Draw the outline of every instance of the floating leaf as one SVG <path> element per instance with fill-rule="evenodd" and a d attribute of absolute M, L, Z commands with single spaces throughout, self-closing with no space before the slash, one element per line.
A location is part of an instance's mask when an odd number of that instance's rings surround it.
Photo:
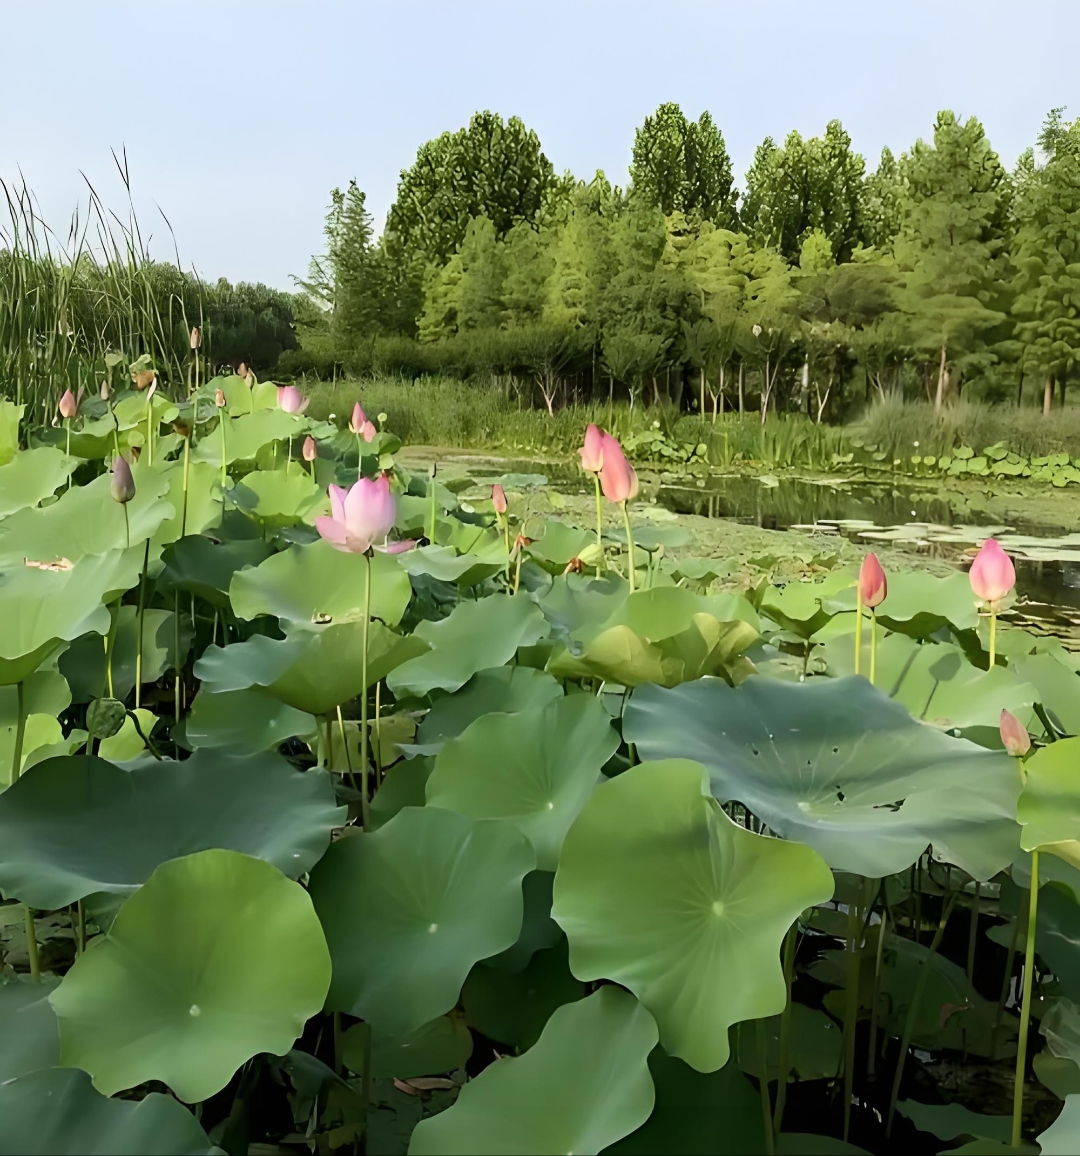
<path fill-rule="evenodd" d="M 545 704 L 563 696 L 562 687 L 551 675 L 527 666 L 510 665 L 479 671 L 459 690 L 436 700 L 417 730 L 417 741 L 424 746 L 441 744 L 460 735 L 472 722 L 489 713 L 513 713 Z"/>
<path fill-rule="evenodd" d="M 1035 751 L 1026 761 L 1024 787 L 1017 806 L 1017 817 L 1022 826 L 1021 845 L 1024 850 L 1042 850 L 1058 856 L 1074 867 L 1080 868 L 1080 784 L 1077 778 L 1077 760 L 1080 755 L 1080 736 L 1052 743 Z"/>
<path fill-rule="evenodd" d="M 58 1029 L 49 996 L 55 984 L 48 982 L 38 983 L 14 981 L 0 985 L 0 1088 L 9 1081 L 35 1071 L 54 1067 L 59 1061 Z"/>
<path fill-rule="evenodd" d="M 63 451 L 55 447 L 43 446 L 23 451 L 7 464 L 0 466 L 0 517 L 5 517 L 23 508 L 35 506 L 45 498 L 52 495 L 67 479 L 78 464 L 77 459 L 66 455 Z"/>
<path fill-rule="evenodd" d="M 229 592 L 233 576 L 237 571 L 258 566 L 271 555 L 271 547 L 260 538 L 256 539 L 218 542 L 204 535 L 190 534 L 169 546 L 163 554 L 164 570 L 157 580 L 158 588 L 164 592 L 180 591 L 186 594 L 192 594 L 209 603 L 217 609 L 224 609 L 230 605 Z"/>
<path fill-rule="evenodd" d="M 314 734 L 317 724 L 313 716 L 292 707 L 257 689 L 246 689 L 215 694 L 203 689 L 196 697 L 186 721 L 185 734 L 189 744 L 196 749 L 203 747 L 223 747 L 252 752 L 274 749 L 291 736 Z"/>

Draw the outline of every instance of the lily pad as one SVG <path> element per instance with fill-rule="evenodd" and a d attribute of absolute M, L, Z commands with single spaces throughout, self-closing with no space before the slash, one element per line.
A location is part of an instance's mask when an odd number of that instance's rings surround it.
<path fill-rule="evenodd" d="M 195 749 L 203 747 L 222 747 L 251 752 L 275 749 L 289 737 L 314 734 L 317 725 L 314 717 L 277 700 L 269 694 L 253 688 L 214 694 L 201 689 L 186 720 L 185 733 L 188 743 Z"/>
<path fill-rule="evenodd" d="M 406 807 L 377 831 L 338 839 L 311 873 L 310 892 L 326 933 L 335 968 L 327 1007 L 364 1018 L 379 1032 L 404 1036 L 453 1007 L 472 964 L 509 947 L 516 940 L 522 922 L 522 877 L 534 867 L 534 856 L 525 838 L 506 824 L 476 821 L 447 810 Z"/>
<path fill-rule="evenodd" d="M 345 823 L 345 809 L 337 807 L 329 778 L 316 772 L 299 773 L 283 758 L 270 754 L 244 757 L 200 750 L 188 759 L 123 770 L 100 758 L 80 756 L 50 759 L 33 767 L 0 797 L 0 890 L 37 908 L 56 909 L 98 891 L 130 896 L 163 862 L 209 848 L 225 848 L 264 859 L 294 878 L 309 870 L 328 847 L 332 829 Z"/>
<path fill-rule="evenodd" d="M 734 824 L 707 793 L 707 778 L 702 765 L 683 760 L 639 764 L 599 787 L 567 835 L 555 882 L 552 916 L 568 936 L 572 972 L 583 980 L 611 979 L 631 989 L 655 1017 L 665 1049 L 700 1071 L 714 1071 L 728 1062 L 728 1027 L 742 1020 L 780 1014 L 788 998 L 778 954 L 784 935 L 803 909 L 831 898 L 834 878 L 825 863 L 809 847 L 756 835 Z"/>
<path fill-rule="evenodd" d="M 593 791 L 602 768 L 618 747 L 618 737 L 603 706 L 591 695 L 575 694 L 512 714 L 489 713 L 476 720 L 441 749 L 426 788 L 427 804 L 483 819 L 503 819 L 517 828 L 533 845 L 540 870 L 554 871 L 565 834 Z"/>
<path fill-rule="evenodd" d="M 158 589 L 164 592 L 178 591 L 195 595 L 218 609 L 224 609 L 230 605 L 229 590 L 234 575 L 237 571 L 258 566 L 271 555 L 271 547 L 261 539 L 242 540 L 217 542 L 208 536 L 189 534 L 168 547 L 163 554 L 164 570 L 157 580 Z"/>
<path fill-rule="evenodd" d="M 958 630 L 973 629 L 978 621 L 978 606 L 966 574 L 958 573 L 941 578 L 921 569 L 889 574 L 888 596 L 878 610 L 878 622 L 887 629 L 925 639 L 946 624 Z M 853 584 L 850 589 L 838 592 L 828 606 L 836 612 L 855 611 L 856 592 Z"/>
<path fill-rule="evenodd" d="M 50 998 L 60 1023 L 61 1064 L 89 1071 L 96 1088 L 107 1096 L 150 1080 L 162 1080 L 185 1102 L 203 1101 L 226 1086 L 239 1066 L 262 1051 L 281 1056 L 289 1051 L 309 1017 L 321 1010 L 330 983 L 331 959 L 308 894 L 271 864 L 233 851 L 211 850 L 164 862 L 120 909 L 108 933 L 74 963 Z"/>
<path fill-rule="evenodd" d="M 1017 808 L 1017 817 L 1022 826 L 1021 845 L 1024 850 L 1039 850 L 1057 855 L 1073 866 L 1080 869 L 1080 783 L 1077 776 L 1077 761 L 1080 756 L 1080 736 L 1054 742 L 1039 749 L 1027 760 L 1024 786 Z"/>
<path fill-rule="evenodd" d="M 562 686 L 550 675 L 530 667 L 511 665 L 479 671 L 459 690 L 436 700 L 417 730 L 417 741 L 423 745 L 441 744 L 460 735 L 469 725 L 482 716 L 495 712 L 510 713 L 543 705 L 563 696 Z"/>
<path fill-rule="evenodd" d="M 57 447 L 43 446 L 20 452 L 13 460 L 0 467 L 0 517 L 5 517 L 21 509 L 38 505 L 43 499 L 53 494 L 63 484 L 78 465 L 77 458 L 67 456 Z"/>
<path fill-rule="evenodd" d="M 553 1014 L 539 1041 L 523 1057 L 499 1059 L 463 1088 L 454 1106 L 417 1124 L 409 1146 L 409 1156 L 473 1156 L 542 1153 L 596 1154 L 642 1125 L 654 1107 L 654 1091 L 646 1060 L 657 1039 L 656 1027 L 648 1013 L 631 995 L 607 986 L 586 999 L 561 1007 Z"/>
<path fill-rule="evenodd" d="M 225 416 L 225 460 L 228 465 L 238 460 L 253 461 L 261 448 L 273 442 L 304 435 L 309 424 L 306 418 L 298 418 L 279 409 L 258 409 L 253 412 L 233 417 Z M 200 439 L 192 453 L 192 460 L 209 463 L 220 468 L 222 457 L 222 441 L 220 428 L 215 428 Z"/>
<path fill-rule="evenodd" d="M 834 868 L 876 878 L 906 869 L 933 843 L 937 855 L 984 881 L 1012 861 L 1019 836 L 1015 818 L 1021 778 L 1017 765 L 1002 751 L 990 751 L 919 723 L 904 708 L 861 678 L 818 679 L 802 684 L 755 677 L 733 689 L 713 678 L 669 689 L 647 686 L 636 689 L 624 717 L 624 734 L 644 758 L 679 757 L 696 759 L 709 769 L 714 796 L 723 801 L 738 799 L 780 836 L 807 842 Z"/>
<path fill-rule="evenodd" d="M 59 1061 L 59 1044 L 56 1020 L 49 998 L 54 983 L 21 982 L 17 980 L 0 985 L 0 1088 L 9 1081 L 35 1071 L 54 1067 Z"/>

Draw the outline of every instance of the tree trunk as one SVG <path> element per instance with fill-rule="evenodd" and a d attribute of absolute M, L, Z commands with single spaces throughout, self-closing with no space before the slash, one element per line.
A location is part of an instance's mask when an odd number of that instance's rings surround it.
<path fill-rule="evenodd" d="M 700 368 L 700 395 L 699 414 L 703 420 L 705 413 L 706 383 L 706 378 L 704 366 Z"/>
<path fill-rule="evenodd" d="M 744 414 L 744 363 L 740 362 L 738 382 L 738 411 L 741 418 Z"/>
<path fill-rule="evenodd" d="M 1059 382 L 1060 388 L 1061 406 L 1064 411 L 1066 404 L 1066 396 L 1067 378 L 1064 372 Z"/>
<path fill-rule="evenodd" d="M 947 353 L 946 346 L 943 342 L 941 349 L 936 393 L 934 403 L 934 411 L 935 415 L 939 414 L 942 408 L 946 378 L 946 369 Z"/>
<path fill-rule="evenodd" d="M 1053 374 L 1048 374 L 1045 380 L 1043 406 L 1043 418 L 1049 418 L 1051 414 L 1055 383 Z"/>
<path fill-rule="evenodd" d="M 1021 366 L 1018 383 L 1017 404 L 1018 410 L 1022 405 L 1023 389 L 1025 376 L 1023 366 Z"/>

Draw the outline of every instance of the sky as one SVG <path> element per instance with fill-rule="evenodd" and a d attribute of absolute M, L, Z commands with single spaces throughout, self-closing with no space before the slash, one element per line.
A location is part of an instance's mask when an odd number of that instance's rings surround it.
<path fill-rule="evenodd" d="M 931 132 L 939 108 L 978 116 L 1008 166 L 1032 142 L 1049 108 L 1064 105 L 1080 116 L 1074 56 L 1080 33 L 1078 0 L 777 0 L 658 3 L 546 0 L 536 3 L 285 0 L 138 0 L 41 0 L 19 5 L 3 5 L 4 66 L 0 73 L 0 179 L 27 180 L 50 227 L 65 234 L 72 209 L 85 197 L 84 173 L 111 209 L 126 217 L 126 196 L 110 152 L 126 150 L 137 216 L 155 256 L 172 256 L 171 222 L 182 262 L 205 277 L 257 281 L 288 290 L 322 245 L 322 225 L 330 190 L 356 177 L 380 226 L 399 178 L 424 140 L 463 126 L 478 108 L 520 117 L 536 131 L 555 169 L 588 178 L 601 167 L 614 183 L 625 184 L 634 130 L 660 102 L 675 101 L 693 118 L 708 108 L 723 134 L 739 176 L 764 136 L 816 135 L 838 117 L 872 167 L 884 145 L 898 153 Z"/>

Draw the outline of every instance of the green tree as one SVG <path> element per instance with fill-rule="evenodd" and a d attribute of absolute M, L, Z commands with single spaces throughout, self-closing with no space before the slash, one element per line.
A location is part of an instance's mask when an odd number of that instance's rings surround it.
<path fill-rule="evenodd" d="M 886 147 L 882 151 L 878 166 L 875 171 L 867 176 L 863 186 L 862 211 L 864 239 L 868 245 L 881 249 L 890 248 L 900 228 L 903 199 L 903 189 L 899 165 L 891 150 Z"/>

